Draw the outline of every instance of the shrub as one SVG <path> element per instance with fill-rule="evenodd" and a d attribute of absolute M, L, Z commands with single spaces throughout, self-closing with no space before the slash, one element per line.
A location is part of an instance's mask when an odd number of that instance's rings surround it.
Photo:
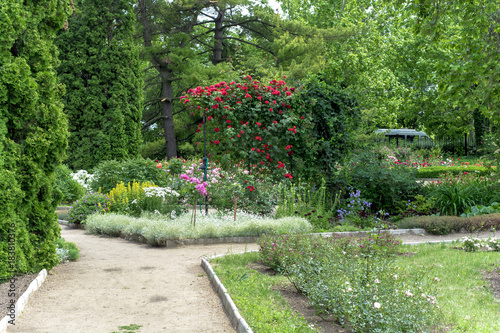
<path fill-rule="evenodd" d="M 421 185 L 416 182 L 416 178 L 414 173 L 414 169 L 399 165 L 390 168 L 379 165 L 376 154 L 369 152 L 364 152 L 354 157 L 352 161 L 345 165 L 344 168 L 351 169 L 349 184 L 352 188 L 361 190 L 365 200 L 372 203 L 372 210 L 376 211 L 381 210 L 390 212 L 394 212 L 399 202 L 403 201 L 412 200 L 419 192 Z"/>
<path fill-rule="evenodd" d="M 466 173 L 455 177 L 446 178 L 428 186 L 427 187 L 430 196 L 435 199 L 436 208 L 444 215 L 459 215 L 463 213 L 470 207 L 477 205 L 487 205 L 500 199 L 500 187 L 499 183 L 490 179 L 485 177 L 480 177 Z"/>
<path fill-rule="evenodd" d="M 463 174 L 464 172 L 473 173 L 480 176 L 485 176 L 491 174 L 491 169 L 481 166 L 467 165 L 459 165 L 455 166 L 430 166 L 423 168 L 418 169 L 416 172 L 416 177 L 421 178 L 438 178 L 445 174 L 448 176 L 454 176 Z"/>
<path fill-rule="evenodd" d="M 58 202 L 58 195 L 54 191 L 56 182 L 55 169 L 64 157 L 68 136 L 66 116 L 63 112 L 63 98 L 64 90 L 54 69 L 58 67 L 57 50 L 52 40 L 64 24 L 67 14 L 71 9 L 68 2 L 46 1 L 42 2 L 29 0 L 22 3 L 10 1 L 1 1 L 0 48 L 0 227 L 0 280 L 13 275 L 39 271 L 43 268 L 49 269 L 58 263 L 55 242 L 59 237 L 60 231 L 55 212 Z"/>
<path fill-rule="evenodd" d="M 99 213 L 104 213 L 108 211 L 109 198 L 106 195 L 98 193 L 89 193 L 77 201 L 73 204 L 68 212 L 68 222 L 78 224 L 84 223 L 88 215 Z"/>
<path fill-rule="evenodd" d="M 85 189 L 78 181 L 73 178 L 71 171 L 66 165 L 62 164 L 56 168 L 56 189 L 62 193 L 62 202 L 71 203 L 75 201 L 85 194 Z"/>
<path fill-rule="evenodd" d="M 100 191 L 103 193 L 107 193 L 112 190 L 115 186 L 121 182 L 127 183 L 135 181 L 141 182 L 145 182 L 149 181 L 160 186 L 165 185 L 167 178 L 166 168 L 162 169 L 157 168 L 155 162 L 141 158 L 132 158 L 120 162 L 115 160 L 105 161 L 98 164 L 94 169 L 94 177 L 90 188 L 95 192 Z"/>
<path fill-rule="evenodd" d="M 299 216 L 304 217 L 317 229 L 321 229 L 325 230 L 331 227 L 330 222 L 334 217 L 334 213 L 339 203 L 340 194 L 337 194 L 334 198 L 330 198 L 329 194 L 326 190 L 325 182 L 323 179 L 319 189 L 312 186 L 306 182 L 302 183 L 300 181 L 296 183 L 286 184 L 280 184 L 277 190 L 279 194 L 278 202 L 275 217 L 292 216 Z"/>
<path fill-rule="evenodd" d="M 427 275 L 425 269 L 406 271 L 396 266 L 394 258 L 399 243 L 390 236 L 382 234 L 372 234 L 365 238 L 355 239 L 351 237 L 341 238 L 328 238 L 304 236 L 266 237 L 259 240 L 261 257 L 265 263 L 277 268 L 286 274 L 297 289 L 304 293 L 320 315 L 332 315 L 355 332 L 410 332 L 423 331 L 437 321 L 434 310 L 436 301 L 434 283 L 440 280 Z"/>
<path fill-rule="evenodd" d="M 196 216 L 196 226 L 193 227 L 192 215 L 190 213 L 181 215 L 173 220 L 166 216 L 158 214 L 145 214 L 138 218 L 113 213 L 105 214 L 95 214 L 90 216 L 86 223 L 86 229 L 88 233 L 116 236 L 143 241 L 155 246 L 165 246 L 167 240 L 175 240 L 205 238 L 257 236 L 264 234 L 290 234 L 311 231 L 311 225 L 304 219 L 296 217 L 289 217 L 278 219 L 266 218 L 259 216 L 239 212 L 235 222 L 233 215 L 211 214 L 207 215 L 201 214 Z"/>
<path fill-rule="evenodd" d="M 79 250 L 75 243 L 73 242 L 68 242 L 63 238 L 59 238 L 56 243 L 57 249 L 58 259 L 59 257 L 60 262 L 64 262 L 68 260 L 74 261 L 78 259 L 79 259 Z"/>
<path fill-rule="evenodd" d="M 442 235 L 451 233 L 453 231 L 459 232 L 463 229 L 468 232 L 488 231 L 493 229 L 500 230 L 500 213 L 494 213 L 496 214 L 480 215 L 467 218 L 452 216 L 430 216 L 408 217 L 401 220 L 398 224 L 398 228 L 404 229 L 421 228 L 432 234 Z"/>

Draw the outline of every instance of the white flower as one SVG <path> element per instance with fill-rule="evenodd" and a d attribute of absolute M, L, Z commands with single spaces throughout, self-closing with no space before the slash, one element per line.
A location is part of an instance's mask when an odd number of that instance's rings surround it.
<path fill-rule="evenodd" d="M 379 309 L 381 306 L 382 305 L 378 302 L 375 302 L 374 304 L 374 308 L 375 308 Z"/>
<path fill-rule="evenodd" d="M 380 281 L 377 279 L 375 279 L 374 283 L 379 284 L 380 284 Z"/>
<path fill-rule="evenodd" d="M 411 290 L 408 290 L 405 292 L 406 296 L 411 297 L 413 297 L 413 294 L 409 291 Z"/>
<path fill-rule="evenodd" d="M 436 278 L 435 276 L 434 281 L 439 282 L 440 282 L 440 280 L 437 276 Z"/>
<path fill-rule="evenodd" d="M 393 278 L 397 280 L 398 279 L 398 275 L 396 274 L 392 276 L 394 277 Z"/>

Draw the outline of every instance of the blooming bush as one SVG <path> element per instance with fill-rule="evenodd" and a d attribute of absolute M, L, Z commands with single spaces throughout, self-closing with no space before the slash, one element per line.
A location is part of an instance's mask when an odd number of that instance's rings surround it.
<path fill-rule="evenodd" d="M 408 272 L 395 265 L 394 254 L 400 242 L 385 234 L 373 234 L 361 239 L 347 238 L 330 238 L 299 236 L 265 237 L 259 240 L 261 257 L 265 263 L 287 275 L 295 287 L 305 294 L 320 315 L 332 315 L 355 332 L 416 332 L 424 331 L 436 322 L 436 300 L 434 284 L 439 283 L 439 278 L 426 274 L 425 270 Z"/>
<path fill-rule="evenodd" d="M 489 237 L 488 239 L 482 239 L 471 237 L 466 237 L 466 236 L 462 238 L 460 248 L 468 252 L 475 252 L 480 250 L 500 252 L 500 240 Z"/>
<path fill-rule="evenodd" d="M 265 170 L 277 178 L 292 177 L 290 171 L 293 155 L 304 150 L 304 140 L 301 136 L 303 123 L 307 121 L 304 117 L 299 117 L 291 106 L 291 95 L 296 89 L 288 86 L 283 80 L 273 80 L 267 85 L 255 80 L 250 76 L 245 76 L 242 83 L 230 82 L 223 82 L 213 85 L 189 90 L 181 99 L 198 118 L 204 109 L 207 118 L 205 124 L 211 157 L 231 167 L 235 161 L 244 163 L 249 171 L 254 170 Z M 198 131 L 204 126 L 201 122 Z"/>
<path fill-rule="evenodd" d="M 106 195 L 99 193 L 87 193 L 87 194 L 75 202 L 70 208 L 68 212 L 68 223 L 83 224 L 88 216 L 92 214 L 98 214 L 105 213 L 109 211 L 108 205 L 109 203 L 109 199 Z"/>

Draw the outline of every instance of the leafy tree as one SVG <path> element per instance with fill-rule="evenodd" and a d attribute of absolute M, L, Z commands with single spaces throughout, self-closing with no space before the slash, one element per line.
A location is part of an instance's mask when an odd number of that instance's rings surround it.
<path fill-rule="evenodd" d="M 139 50 L 133 42 L 135 17 L 131 3 L 127 0 L 86 0 L 76 2 L 77 11 L 69 19 L 69 28 L 58 36 L 57 43 L 61 51 L 59 73 L 61 80 L 66 86 L 65 112 L 68 116 L 70 133 L 67 163 L 74 169 L 90 169 L 103 160 L 117 159 L 121 160 L 138 155 L 141 142 L 142 98 L 142 76 L 140 71 Z"/>
<path fill-rule="evenodd" d="M 40 1 L 26 1 L 0 0 L 0 99 L 0 281 L 17 273 L 23 273 L 52 267 L 58 263 L 55 241 L 60 237 L 60 230 L 55 212 L 59 199 L 54 191 L 55 181 L 55 167 L 61 163 L 67 144 L 67 121 L 62 111 L 63 107 L 61 100 L 64 89 L 58 79 L 54 69 L 58 64 L 56 47 L 53 43 L 54 35 L 64 24 L 70 8 L 67 1 L 54 0 Z"/>
<path fill-rule="evenodd" d="M 341 28 L 334 31 L 323 30 L 284 20 L 275 15 L 270 7 L 240 0 L 217 2 L 193 1 L 178 1 L 168 2 L 141 0 L 138 7 L 139 20 L 141 24 L 145 51 L 158 75 L 149 74 L 148 84 L 160 86 L 151 96 L 151 101 L 146 103 L 148 118 L 144 127 L 147 128 L 152 124 L 161 120 L 166 143 L 167 158 L 177 155 L 177 134 L 181 134 L 184 140 L 191 138 L 195 128 L 189 127 L 198 122 L 199 118 L 192 120 L 184 105 L 178 103 L 178 98 L 183 92 L 194 86 L 223 79 L 228 80 L 238 77 L 240 73 L 231 71 L 232 67 L 247 72 L 265 67 L 264 72 L 256 72 L 261 77 L 276 77 L 284 71 L 288 71 L 297 77 L 304 77 L 311 69 L 318 71 L 324 63 L 324 39 L 342 39 L 351 32 Z M 176 120 L 181 119 L 184 126 L 181 131 L 175 129 Z"/>
<path fill-rule="evenodd" d="M 436 0 L 407 0 L 398 2 L 402 8 L 407 8 L 415 17 L 413 28 L 416 35 L 427 37 L 434 46 L 444 51 L 448 56 L 436 60 L 435 73 L 438 84 L 438 90 L 437 99 L 448 106 L 448 117 L 462 119 L 468 122 L 469 129 L 473 123 L 475 109 L 479 111 L 485 116 L 495 121 L 500 121 L 500 112 L 498 107 L 500 99 L 500 84 L 497 76 L 500 57 L 498 46 L 500 39 L 500 0 L 478 0 L 453 0 L 442 3 Z"/>

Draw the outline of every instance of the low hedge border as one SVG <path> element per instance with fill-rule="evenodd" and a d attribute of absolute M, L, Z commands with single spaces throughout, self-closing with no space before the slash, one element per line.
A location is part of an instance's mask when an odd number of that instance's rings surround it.
<path fill-rule="evenodd" d="M 478 166 L 470 165 L 462 165 L 458 166 L 431 166 L 423 168 L 418 169 L 416 173 L 416 178 L 437 178 L 441 175 L 446 174 L 450 176 L 455 176 L 459 174 L 463 174 L 464 172 L 478 174 L 476 175 L 482 176 L 489 175 L 492 171 L 490 168 Z"/>
<path fill-rule="evenodd" d="M 463 231 L 468 232 L 475 232 L 495 230 L 500 230 L 500 213 L 496 213 L 494 214 L 480 215 L 469 217 L 447 216 L 418 216 L 405 218 L 398 223 L 398 228 L 402 229 L 421 228 L 425 229 L 426 232 L 437 235 L 445 235 L 454 231 L 459 232 Z"/>

